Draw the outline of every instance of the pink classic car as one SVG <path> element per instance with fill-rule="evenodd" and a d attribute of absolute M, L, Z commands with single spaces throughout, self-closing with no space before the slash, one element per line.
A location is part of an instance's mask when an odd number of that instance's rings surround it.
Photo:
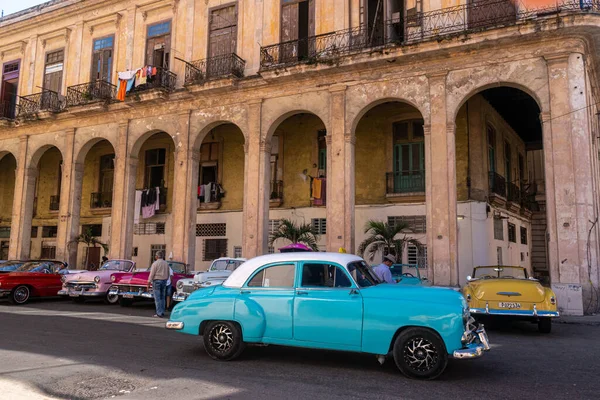
<path fill-rule="evenodd" d="M 153 300 L 153 295 L 152 288 L 148 289 L 147 286 L 150 270 L 115 275 L 112 277 L 113 285 L 109 291 L 109 295 L 114 296 L 118 296 L 118 301 L 121 306 L 128 306 L 137 300 Z M 173 270 L 174 274 L 171 280 L 172 293 L 174 292 L 178 281 L 183 278 L 193 278 L 194 274 L 189 272 L 186 264 L 174 261 L 167 261 L 169 267 Z"/>
<path fill-rule="evenodd" d="M 61 296 L 71 297 L 75 302 L 83 302 L 87 298 L 101 298 L 108 304 L 117 304 L 119 297 L 108 292 L 113 283 L 112 277 L 118 276 L 122 274 L 131 273 L 135 270 L 135 262 L 128 260 L 109 260 L 101 266 L 100 270 L 94 271 L 88 271 L 80 274 L 64 276 L 62 279 L 63 284 L 62 289 L 57 294 Z"/>

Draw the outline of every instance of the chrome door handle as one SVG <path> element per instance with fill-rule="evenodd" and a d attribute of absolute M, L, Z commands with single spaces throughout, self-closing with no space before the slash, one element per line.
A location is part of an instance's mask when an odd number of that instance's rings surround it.
<path fill-rule="evenodd" d="M 252 292 L 249 290 L 241 290 L 240 293 L 243 294 L 249 294 Z"/>
<path fill-rule="evenodd" d="M 351 289 L 349 293 L 351 295 L 355 295 L 359 294 L 358 290 L 354 289 Z"/>
<path fill-rule="evenodd" d="M 306 291 L 296 291 L 296 294 L 299 295 L 308 295 L 308 292 Z"/>

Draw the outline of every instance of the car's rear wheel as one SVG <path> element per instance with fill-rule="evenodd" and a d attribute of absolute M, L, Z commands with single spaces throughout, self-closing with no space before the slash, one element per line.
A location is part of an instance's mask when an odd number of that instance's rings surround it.
<path fill-rule="evenodd" d="M 116 293 L 112 295 L 107 292 L 107 293 L 104 299 L 104 303 L 106 304 L 113 305 L 118 303 L 119 301 L 119 297 Z"/>
<path fill-rule="evenodd" d="M 551 318 L 540 318 L 538 321 L 538 328 L 539 332 L 544 333 L 551 333 L 552 326 L 552 322 Z"/>
<path fill-rule="evenodd" d="M 134 300 L 128 299 L 126 299 L 122 297 L 118 299 L 118 302 L 121 307 L 128 307 L 132 305 L 133 301 Z"/>
<path fill-rule="evenodd" d="M 204 346 L 206 351 L 210 357 L 216 360 L 227 361 L 235 359 L 241 354 L 245 347 L 241 331 L 237 324 L 227 321 L 216 321 L 208 324 L 205 329 L 203 335 Z"/>
<path fill-rule="evenodd" d="M 416 328 L 408 328 L 399 334 L 394 343 L 393 350 L 393 354 L 396 365 L 403 374 L 411 378 L 428 380 L 436 378 L 443 373 L 447 365 L 448 359 L 448 355 L 443 341 L 437 334 L 429 330 L 415 327 Z"/>
<path fill-rule="evenodd" d="M 15 288 L 14 288 L 10 295 L 9 300 L 12 304 L 19 305 L 25 304 L 30 298 L 31 294 L 30 288 L 24 285 L 22 285 Z"/>

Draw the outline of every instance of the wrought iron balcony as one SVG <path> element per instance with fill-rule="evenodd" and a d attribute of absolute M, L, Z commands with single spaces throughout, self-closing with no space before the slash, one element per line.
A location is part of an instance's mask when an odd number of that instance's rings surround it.
<path fill-rule="evenodd" d="M 12 101 L 0 101 L 0 119 L 3 119 L 12 120 L 15 118 L 16 114 L 17 106 L 14 100 Z"/>
<path fill-rule="evenodd" d="M 283 42 L 261 48 L 261 70 L 278 68 L 303 63 L 335 63 L 340 57 L 360 52 L 374 47 L 408 45 L 430 40 L 436 40 L 515 24 L 519 22 L 539 18 L 549 15 L 573 13 L 600 13 L 600 0 L 559 0 L 555 5 L 528 9 L 520 0 L 481 0 L 476 2 L 425 12 L 417 13 L 386 21 L 377 29 L 368 29 L 364 26 Z"/>
<path fill-rule="evenodd" d="M 71 86 L 67 88 L 66 102 L 68 107 L 79 106 L 94 102 L 101 102 L 99 101 L 110 102 L 116 96 L 117 88 L 116 86 L 103 80 L 95 80 L 97 81 Z"/>
<path fill-rule="evenodd" d="M 159 67 L 155 67 L 157 71 L 156 70 L 156 75 L 147 77 L 146 83 L 135 87 L 132 90 L 133 93 L 138 92 L 154 89 L 162 89 L 170 92 L 175 89 L 177 76 L 176 74 L 166 69 Z"/>
<path fill-rule="evenodd" d="M 516 204 L 520 204 L 522 195 L 521 190 L 517 185 L 511 182 L 507 182 L 507 200 Z"/>
<path fill-rule="evenodd" d="M 56 196 L 50 196 L 50 200 L 49 209 L 51 211 L 57 211 L 59 210 L 60 202 L 60 196 L 58 195 L 54 195 Z"/>
<path fill-rule="evenodd" d="M 283 181 L 279 180 L 271 181 L 270 201 L 271 200 L 281 200 L 283 197 Z"/>
<path fill-rule="evenodd" d="M 489 173 L 489 190 L 490 194 L 494 194 L 506 198 L 506 181 L 504 177 L 495 172 L 491 171 Z"/>
<path fill-rule="evenodd" d="M 95 193 L 91 193 L 90 207 L 91 209 L 106 208 L 112 208 L 112 192 L 97 192 Z"/>
<path fill-rule="evenodd" d="M 416 193 L 425 192 L 425 170 L 417 170 L 415 171 L 399 171 L 386 173 L 386 194 Z"/>
<path fill-rule="evenodd" d="M 203 83 L 210 80 L 229 77 L 235 77 L 240 78 L 244 76 L 245 61 L 234 53 L 229 54 L 190 62 L 184 61 L 186 63 L 185 82 L 186 85 Z"/>
<path fill-rule="evenodd" d="M 44 91 L 26 96 L 19 96 L 18 115 L 20 117 L 30 117 L 41 111 L 60 112 L 64 107 L 64 97 L 53 91 L 45 90 Z"/>

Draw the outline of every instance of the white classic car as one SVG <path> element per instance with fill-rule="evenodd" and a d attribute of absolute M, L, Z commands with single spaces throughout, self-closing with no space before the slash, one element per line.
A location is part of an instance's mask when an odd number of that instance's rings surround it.
<path fill-rule="evenodd" d="M 186 300 L 189 295 L 197 289 L 201 287 L 207 287 L 222 284 L 229 276 L 237 268 L 247 260 L 243 258 L 233 258 L 223 257 L 214 260 L 208 270 L 206 271 L 197 272 L 193 278 L 189 279 L 182 279 L 177 282 L 176 291 L 173 295 L 173 301 L 178 302 Z"/>

